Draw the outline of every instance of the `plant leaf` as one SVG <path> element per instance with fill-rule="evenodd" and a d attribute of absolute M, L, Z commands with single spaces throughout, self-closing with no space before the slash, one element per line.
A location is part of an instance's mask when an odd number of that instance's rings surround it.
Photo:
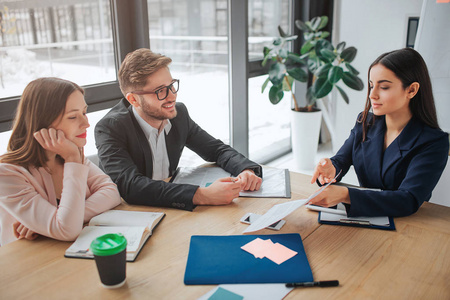
<path fill-rule="evenodd" d="M 327 38 L 330 34 L 328 31 L 323 31 L 321 37 L 321 39 L 323 39 Z"/>
<path fill-rule="evenodd" d="M 318 78 L 314 83 L 312 86 L 312 91 L 315 98 L 319 99 L 324 97 L 330 93 L 333 87 L 333 85 L 326 79 L 328 78 Z"/>
<path fill-rule="evenodd" d="M 263 52 L 264 54 L 264 58 L 261 64 L 264 67 L 267 63 L 268 60 L 272 57 L 271 53 L 271 49 L 267 47 L 264 47 Z"/>
<path fill-rule="evenodd" d="M 279 54 L 278 54 L 281 58 L 286 59 L 288 56 L 288 50 L 284 48 L 279 50 Z"/>
<path fill-rule="evenodd" d="M 280 38 L 276 38 L 275 40 L 274 38 L 273 44 L 274 46 L 278 46 L 282 43 L 282 39 Z"/>
<path fill-rule="evenodd" d="M 291 76 L 296 80 L 302 82 L 306 82 L 308 79 L 308 75 L 306 71 L 301 68 L 294 68 L 286 71 Z"/>
<path fill-rule="evenodd" d="M 315 43 L 311 41 L 309 41 L 305 43 L 302 47 L 300 53 L 303 54 L 310 52 L 313 47 L 314 47 Z"/>
<path fill-rule="evenodd" d="M 345 49 L 344 49 L 341 54 L 340 56 L 345 62 L 349 62 L 349 63 L 353 61 L 357 53 L 357 49 L 354 47 L 349 47 Z"/>
<path fill-rule="evenodd" d="M 320 24 L 319 25 L 317 29 L 319 30 L 325 27 L 326 27 L 326 26 L 328 23 L 328 17 L 326 16 L 321 16 Z"/>
<path fill-rule="evenodd" d="M 336 50 L 340 53 L 345 49 L 346 42 L 341 42 L 336 46 Z"/>
<path fill-rule="evenodd" d="M 310 86 L 307 90 L 306 96 L 307 104 L 308 105 L 313 105 L 315 103 L 316 99 L 313 94 L 312 86 Z"/>
<path fill-rule="evenodd" d="M 337 55 L 335 52 L 329 49 L 321 49 L 320 51 L 320 55 L 316 52 L 321 59 L 327 61 L 332 62 L 336 59 Z"/>
<path fill-rule="evenodd" d="M 319 58 L 316 56 L 317 57 L 309 58 L 307 63 L 308 67 L 308 69 L 311 73 L 315 73 L 317 69 L 321 66 L 321 62 Z"/>
<path fill-rule="evenodd" d="M 349 104 L 349 99 L 347 95 L 344 90 L 340 87 L 336 85 L 336 87 L 340 93 L 344 101 L 348 104 Z"/>
<path fill-rule="evenodd" d="M 278 30 L 281 37 L 286 37 L 287 35 L 283 30 L 280 25 L 279 27 L 278 25 Z"/>
<path fill-rule="evenodd" d="M 284 95 L 281 84 L 279 86 L 273 85 L 269 91 L 269 99 L 272 104 L 277 104 L 280 102 Z"/>
<path fill-rule="evenodd" d="M 333 66 L 330 70 L 328 74 L 328 80 L 330 83 L 334 85 L 335 84 L 342 78 L 343 74 L 344 71 L 343 71 L 342 67 L 338 66 Z"/>
<path fill-rule="evenodd" d="M 300 20 L 296 20 L 295 23 L 296 26 L 299 30 L 304 31 L 309 31 L 310 29 L 305 23 Z"/>
<path fill-rule="evenodd" d="M 332 66 L 332 64 L 328 63 L 329 64 L 325 64 L 318 68 L 314 74 L 316 77 L 321 78 L 326 78 L 328 77 L 328 73 Z"/>
<path fill-rule="evenodd" d="M 268 72 L 269 78 L 273 85 L 280 85 L 286 74 L 286 68 L 284 64 L 279 63 L 275 63 L 271 65 Z"/>
<path fill-rule="evenodd" d="M 303 65 L 305 64 L 305 60 L 297 54 L 295 53 L 289 52 L 288 55 L 288 59 L 292 60 L 293 62 L 298 63 Z"/>
<path fill-rule="evenodd" d="M 315 31 L 317 31 L 319 28 L 320 23 L 321 25 L 321 17 L 317 16 L 318 17 L 315 17 L 310 21 L 312 30 Z"/>
<path fill-rule="evenodd" d="M 359 91 L 363 89 L 364 88 L 364 84 L 360 78 L 353 74 L 349 72 L 344 72 L 342 78 L 344 82 L 347 86 L 351 88 Z"/>
<path fill-rule="evenodd" d="M 270 81 L 269 77 L 268 77 L 263 84 L 261 90 L 261 92 L 262 94 Z"/>
<path fill-rule="evenodd" d="M 358 75 L 359 73 L 359 71 L 358 71 L 349 63 L 346 62 L 344 63 L 347 69 L 354 75 Z"/>

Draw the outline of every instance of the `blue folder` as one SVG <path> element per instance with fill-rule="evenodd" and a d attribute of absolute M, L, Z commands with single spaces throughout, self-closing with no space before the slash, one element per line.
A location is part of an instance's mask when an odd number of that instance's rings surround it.
<path fill-rule="evenodd" d="M 189 252 L 184 279 L 184 284 L 189 285 L 224 284 L 255 283 L 277 283 L 300 282 L 309 282 L 313 281 L 312 273 L 306 255 L 301 238 L 299 234 L 277 234 L 273 235 L 246 235 L 224 236 L 191 236 Z M 240 248 L 256 238 L 260 238 L 264 240 L 271 239 L 273 243 L 279 243 L 299 253 L 279 265 L 265 257 L 261 259 Z"/>

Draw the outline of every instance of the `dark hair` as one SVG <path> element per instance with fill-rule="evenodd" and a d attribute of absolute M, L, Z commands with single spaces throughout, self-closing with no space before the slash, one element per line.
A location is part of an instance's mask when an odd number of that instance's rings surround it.
<path fill-rule="evenodd" d="M 439 128 L 436 111 L 431 82 L 427 67 L 422 57 L 418 52 L 411 48 L 405 48 L 381 54 L 370 66 L 368 72 L 368 82 L 369 80 L 370 72 L 373 66 L 380 64 L 390 70 L 401 80 L 403 88 L 405 89 L 415 82 L 419 83 L 419 89 L 416 95 L 410 101 L 409 105 L 412 115 L 428 126 L 434 128 Z M 363 112 L 359 121 L 363 124 L 363 142 L 365 139 L 367 128 L 374 120 L 367 120 L 368 114 L 371 107 L 371 103 L 369 98 L 370 92 L 370 85 L 369 85 L 364 112 Z"/>
<path fill-rule="evenodd" d="M 47 78 L 39 78 L 29 83 L 26 87 L 19 102 L 13 125 L 12 132 L 8 145 L 6 153 L 0 157 L 0 161 L 4 163 L 9 163 L 22 166 L 26 168 L 30 166 L 39 167 L 45 166 L 47 159 L 44 148 L 38 143 L 33 134 L 40 129 L 50 127 L 55 120 L 61 117 L 64 112 L 67 101 L 72 92 L 79 91 L 84 95 L 84 90 L 76 84 L 72 82 L 57 78 L 49 77 Z"/>

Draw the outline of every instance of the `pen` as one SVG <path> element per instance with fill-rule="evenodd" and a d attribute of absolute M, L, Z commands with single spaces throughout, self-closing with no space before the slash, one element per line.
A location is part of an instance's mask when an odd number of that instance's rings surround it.
<path fill-rule="evenodd" d="M 322 287 L 328 287 L 337 286 L 339 285 L 339 281 L 337 280 L 332 280 L 328 281 L 322 281 L 310 282 L 292 283 L 286 283 L 286 287 L 313 287 L 317 286 Z"/>

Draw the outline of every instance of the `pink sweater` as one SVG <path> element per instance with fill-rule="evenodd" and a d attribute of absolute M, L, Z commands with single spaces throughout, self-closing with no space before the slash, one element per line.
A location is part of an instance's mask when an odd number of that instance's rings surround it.
<path fill-rule="evenodd" d="M 13 223 L 18 221 L 31 230 L 41 235 L 64 241 L 74 241 L 81 231 L 84 223 L 90 220 L 94 216 L 121 204 L 121 199 L 116 186 L 98 167 L 86 158 L 84 164 L 74 163 L 64 163 L 63 187 L 59 206 L 57 206 L 55 191 L 51 175 L 45 168 L 30 168 L 30 171 L 20 166 L 4 163 L 0 163 L 0 246 L 16 240 L 13 231 Z"/>

